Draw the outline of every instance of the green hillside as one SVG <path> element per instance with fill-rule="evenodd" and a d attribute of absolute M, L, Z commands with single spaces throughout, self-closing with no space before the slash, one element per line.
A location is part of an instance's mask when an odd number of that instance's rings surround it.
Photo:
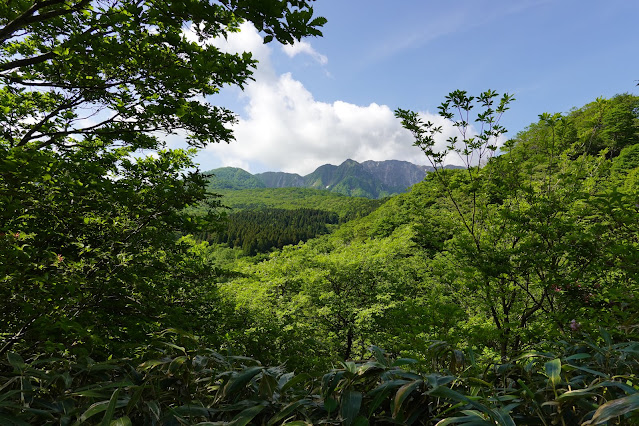
<path fill-rule="evenodd" d="M 238 190 L 221 190 L 215 191 L 221 195 L 221 203 L 235 211 L 269 208 L 286 209 L 317 209 L 337 213 L 342 222 L 367 215 L 386 201 L 361 197 L 351 197 L 327 191 L 307 188 L 258 188 Z"/>
<path fill-rule="evenodd" d="M 432 167 L 420 166 L 404 161 L 393 160 L 379 161 L 367 161 L 360 163 L 349 159 L 338 165 L 324 164 L 306 176 L 282 172 L 267 172 L 254 175 L 241 169 L 229 167 L 224 167 L 206 172 L 210 175 L 208 188 L 213 190 L 228 189 L 279 188 L 293 187 L 298 188 L 313 188 L 348 196 L 373 198 L 377 199 L 400 193 L 406 192 L 412 185 L 423 180 L 427 172 L 432 171 Z"/>
<path fill-rule="evenodd" d="M 258 188 L 264 188 L 265 186 L 261 180 L 243 169 L 231 167 L 221 167 L 204 173 L 209 176 L 208 182 L 208 188 L 211 190 L 220 190 L 229 189 L 234 190 Z"/>
<path fill-rule="evenodd" d="M 218 169 L 213 180 L 195 172 L 188 151 L 159 149 L 154 156 L 135 158 L 132 149 L 120 149 L 91 138 L 81 148 L 32 150 L 0 142 L 2 229 L 0 236 L 3 327 L 0 334 L 0 424 L 288 424 L 551 425 L 636 425 L 639 401 L 639 97 L 627 94 L 598 100 L 564 114 L 545 114 L 497 150 L 496 143 L 505 132 L 498 122 L 512 99 L 489 91 L 474 99 L 458 90 L 447 97 L 439 112 L 461 132 L 450 148 L 468 161 L 464 169 L 445 168 L 445 154 L 434 149 L 442 131 L 411 111 L 398 109 L 395 114 L 436 168 L 408 192 L 383 200 L 351 197 L 316 188 L 262 188 L 255 177 L 237 168 Z M 318 186 L 343 186 L 350 195 L 360 189 L 379 190 L 354 161 L 322 168 L 314 176 Z M 471 136 L 469 115 L 482 131 Z M 369 163 L 367 167 L 391 170 L 390 166 Z"/>
<path fill-rule="evenodd" d="M 272 253 L 267 261 L 236 263 L 241 276 L 220 286 L 222 293 L 241 313 L 245 326 L 234 333 L 233 341 L 241 346 L 242 352 L 271 364 L 285 362 L 293 369 L 326 371 L 335 359 L 365 359 L 372 344 L 398 356 L 421 360 L 439 359 L 448 369 L 463 368 L 474 371 L 472 365 L 495 365 L 532 347 L 547 354 L 545 359 L 573 365 L 560 374 L 584 392 L 606 379 L 607 373 L 595 373 L 582 383 L 570 357 L 581 358 L 571 339 L 587 339 L 580 350 L 614 344 L 615 357 L 624 357 L 626 342 L 637 339 L 639 305 L 635 296 L 639 290 L 639 224 L 636 207 L 639 196 L 639 143 L 637 109 L 639 98 L 624 95 L 593 103 L 564 115 L 545 115 L 514 138 L 485 167 L 466 170 L 438 170 L 406 194 L 395 196 L 367 216 L 343 224 L 334 233 Z M 619 125 L 619 120 L 607 121 L 606 116 L 629 111 L 625 137 L 609 130 Z M 500 366 L 523 382 L 536 379 L 526 376 L 516 362 Z M 637 359 L 617 367 L 627 372 L 638 365 Z M 600 372 L 606 367 L 595 362 L 583 367 Z M 516 394 L 516 388 L 496 391 L 505 397 Z M 512 415 L 522 420 L 527 414 L 516 409 Z M 491 382 L 496 376 L 474 373 Z M 473 357 L 470 366 L 461 354 Z M 574 408 L 583 417 L 589 410 Z"/>
<path fill-rule="evenodd" d="M 369 24 L 378 40 L 359 33 L 358 53 L 338 34 L 338 44 L 356 67 L 326 66 L 324 52 L 334 43 L 306 44 L 305 37 L 320 36 L 327 19 L 316 15 L 313 0 L 170 0 L 0 0 L 0 425 L 203 426 L 392 426 L 639 426 L 639 97 L 628 93 L 599 99 L 565 113 L 544 113 L 508 141 L 502 122 L 515 99 L 510 94 L 450 92 L 438 108 L 439 117 L 398 108 L 394 120 L 383 103 L 371 99 L 368 106 L 338 101 L 348 74 L 358 70 L 357 86 L 366 87 L 365 71 L 375 70 L 367 98 L 397 91 L 379 85 L 382 74 L 422 93 L 430 71 L 402 63 L 427 46 L 431 62 L 455 80 L 475 83 L 495 69 L 509 73 L 497 56 L 514 26 L 550 54 L 543 57 L 512 39 L 523 57 L 506 57 L 509 65 L 540 59 L 545 69 L 529 67 L 526 103 L 545 97 L 555 76 L 572 77 L 556 55 L 585 59 L 584 65 L 626 66 L 613 55 L 635 59 L 612 28 L 620 14 L 582 15 L 584 2 L 556 13 L 558 2 L 529 2 L 478 14 L 467 4 L 414 16 L 421 27 L 397 16 L 376 23 L 381 2 L 333 7 L 350 35 L 354 16 Z M 323 166 L 307 177 L 275 172 L 258 177 L 237 168 L 215 169 L 213 177 L 199 172 L 195 159 L 213 144 L 232 142 L 238 136 L 236 154 L 252 164 L 267 164 L 275 158 L 304 165 L 312 155 L 421 151 L 432 168 L 394 160 Z M 541 14 L 559 24 L 575 17 L 570 37 L 530 37 L 524 22 L 543 29 Z M 552 102 L 563 103 L 571 87 L 551 94 Z M 247 104 L 241 117 L 221 104 Z M 411 187 L 409 192 L 379 200 L 354 196 L 378 197 Z M 250 135 L 261 147 L 252 151 L 241 143 Z M 465 165 L 459 169 L 445 166 L 451 154 Z M 268 185 L 313 185 L 318 188 L 264 188 Z M 329 81 L 334 88 L 317 98 L 317 88 Z M 445 42 L 451 61 L 432 47 Z M 470 49 L 486 59 L 464 61 Z M 239 88 L 248 96 L 234 103 Z M 311 79 L 321 85 L 305 90 Z M 587 17 L 596 17 L 597 32 Z"/>

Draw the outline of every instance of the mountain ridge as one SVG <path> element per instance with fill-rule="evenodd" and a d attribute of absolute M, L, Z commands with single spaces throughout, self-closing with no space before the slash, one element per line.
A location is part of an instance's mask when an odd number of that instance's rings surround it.
<path fill-rule="evenodd" d="M 433 171 L 433 167 L 413 164 L 407 161 L 397 160 L 374 161 L 368 160 L 361 163 L 351 159 L 347 159 L 339 165 L 324 164 L 305 176 L 293 173 L 279 172 L 268 172 L 252 174 L 240 168 L 224 167 L 211 170 L 205 173 L 213 175 L 210 179 L 210 189 L 217 189 L 287 188 L 294 187 L 322 189 L 345 195 L 372 198 L 380 198 L 405 192 L 413 185 L 423 180 L 427 173 Z M 458 166 L 445 166 L 450 169 Z"/>

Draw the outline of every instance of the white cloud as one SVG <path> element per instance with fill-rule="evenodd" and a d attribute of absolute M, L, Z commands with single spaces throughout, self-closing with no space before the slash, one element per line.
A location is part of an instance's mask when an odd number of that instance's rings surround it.
<path fill-rule="evenodd" d="M 243 98 L 246 102 L 245 110 L 233 128 L 236 140 L 230 144 L 208 146 L 198 157 L 203 170 L 223 165 L 241 167 L 252 172 L 271 170 L 307 174 L 325 163 L 338 164 L 349 158 L 357 161 L 394 159 L 408 161 L 418 164 L 429 164 L 419 148 L 412 146 L 412 137 L 401 125 L 389 106 L 374 104 L 362 106 L 342 101 L 327 103 L 317 101 L 304 85 L 289 73 L 277 75 L 270 63 L 270 49 L 263 44 L 257 31 L 251 26 L 244 24 L 241 33 L 229 35 L 228 41 L 214 40 L 215 44 L 226 51 L 251 50 L 260 61 L 255 79 L 245 87 Z M 443 126 L 440 144 L 443 149 L 447 138 L 456 134 L 456 130 L 450 122 L 436 115 L 423 113 L 424 118 Z M 291 58 L 300 53 L 313 54 L 311 46 L 302 42 L 285 51 Z"/>
<path fill-rule="evenodd" d="M 326 65 L 328 63 L 328 59 L 325 55 L 321 54 L 314 49 L 308 42 L 304 41 L 300 41 L 290 45 L 283 45 L 282 49 L 286 55 L 292 58 L 300 54 L 305 54 L 310 56 L 317 62 L 322 65 Z"/>

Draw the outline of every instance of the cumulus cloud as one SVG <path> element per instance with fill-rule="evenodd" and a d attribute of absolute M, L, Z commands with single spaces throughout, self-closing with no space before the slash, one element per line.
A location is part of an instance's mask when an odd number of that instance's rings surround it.
<path fill-rule="evenodd" d="M 227 166 L 241 167 L 252 172 L 271 170 L 307 174 L 322 164 L 339 164 L 349 158 L 357 161 L 394 159 L 408 161 L 419 164 L 427 164 L 427 160 L 419 149 L 412 145 L 412 137 L 401 125 L 391 109 L 385 105 L 372 104 L 363 106 L 341 101 L 326 103 L 315 100 L 312 94 L 290 72 L 277 76 L 270 63 L 270 48 L 262 43 L 260 36 L 252 26 L 244 24 L 241 33 L 229 35 L 228 41 L 215 40 L 219 48 L 229 51 L 239 51 L 250 50 L 260 61 L 255 79 L 246 86 L 243 95 L 246 104 L 237 124 L 233 126 L 236 141 L 230 144 L 210 146 L 198 157 L 204 168 L 215 159 L 215 163 Z M 424 119 L 432 121 L 444 128 L 440 144 L 443 149 L 445 139 L 457 132 L 450 122 L 436 115 L 423 113 Z M 302 42 L 284 50 L 291 58 L 300 53 L 313 54 L 312 46 Z"/>
<path fill-rule="evenodd" d="M 326 65 L 328 63 L 328 59 L 325 55 L 321 54 L 314 49 L 308 42 L 304 41 L 299 41 L 292 45 L 283 45 L 282 49 L 286 55 L 292 58 L 300 54 L 305 54 L 310 56 L 317 62 L 322 65 Z"/>

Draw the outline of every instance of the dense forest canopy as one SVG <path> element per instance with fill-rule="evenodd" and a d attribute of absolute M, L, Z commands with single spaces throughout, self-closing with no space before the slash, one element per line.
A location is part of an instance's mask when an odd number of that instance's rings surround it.
<path fill-rule="evenodd" d="M 205 101 L 226 85 L 245 85 L 256 65 L 249 53 L 229 54 L 204 41 L 236 31 L 240 23 L 249 21 L 269 40 L 286 43 L 319 33 L 325 19 L 313 16 L 312 1 L 16 0 L 0 4 L 0 313 L 0 424 L 347 424 L 477 424 L 635 424 L 639 407 L 639 132 L 639 97 L 627 93 L 595 101 L 565 114 L 545 114 L 498 149 L 497 140 L 507 132 L 498 122 L 514 99 L 489 91 L 474 97 L 462 91 L 451 92 L 439 110 L 460 132 L 448 141 L 447 152 L 433 150 L 441 129 L 410 110 L 395 111 L 436 170 L 409 192 L 381 201 L 350 199 L 299 188 L 277 192 L 257 188 L 226 196 L 242 208 L 227 216 L 219 198 L 208 193 L 206 177 L 193 169 L 192 150 L 166 150 L 163 135 L 185 131 L 192 148 L 232 139 L 233 113 Z M 458 154 L 467 165 L 462 170 L 442 167 L 447 153 Z M 186 27 L 196 33 L 198 43 L 185 36 Z M 138 155 L 139 149 L 154 150 L 154 155 Z"/>
<path fill-rule="evenodd" d="M 242 21 L 249 21 L 264 33 L 266 41 L 275 38 L 285 44 L 306 35 L 317 35 L 325 19 L 313 17 L 310 2 L 248 1 L 115 1 L 24 0 L 5 3 L 0 7 L 0 67 L 2 191 L 3 264 L 2 309 L 4 316 L 2 355 L 16 346 L 70 349 L 77 345 L 91 351 L 141 338 L 153 328 L 174 325 L 171 310 L 179 315 L 195 284 L 182 276 L 193 273 L 198 281 L 211 272 L 203 265 L 199 272 L 178 269 L 190 260 L 190 243 L 176 240 L 175 235 L 197 231 L 210 217 L 185 215 L 184 207 L 202 201 L 206 195 L 204 177 L 193 170 L 192 151 L 164 149 L 162 134 L 185 132 L 192 147 L 202 147 L 211 142 L 229 142 L 233 135 L 226 125 L 236 120 L 232 112 L 204 101 L 228 84 L 242 86 L 249 79 L 256 64 L 249 53 L 233 54 L 222 52 L 205 40 L 235 32 Z M 156 155 L 140 157 L 132 155 L 140 148 L 155 150 Z M 189 27 L 198 39 L 192 42 L 184 31 Z"/>

